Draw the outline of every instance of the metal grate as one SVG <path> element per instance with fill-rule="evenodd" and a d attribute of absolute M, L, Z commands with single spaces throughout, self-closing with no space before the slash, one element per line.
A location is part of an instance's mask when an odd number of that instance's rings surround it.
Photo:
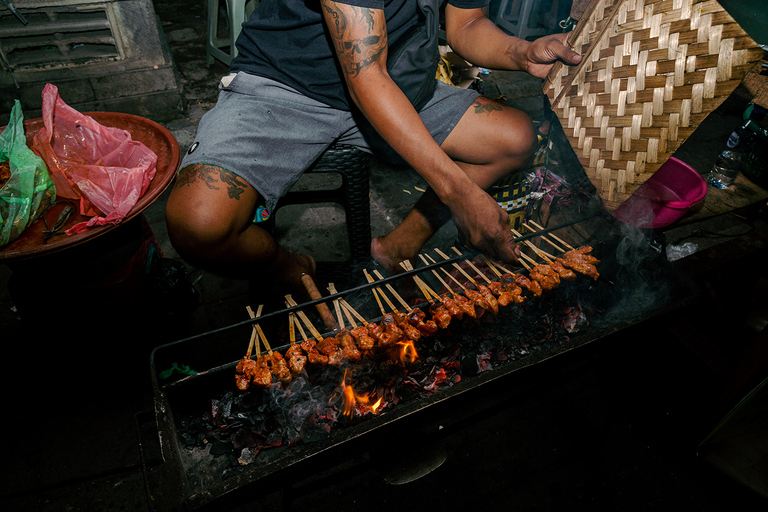
<path fill-rule="evenodd" d="M 97 9 L 86 11 L 73 11 L 63 7 L 22 12 L 28 23 L 24 26 L 10 11 L 0 11 L 0 47 L 8 64 L 15 70 L 28 69 L 55 68 L 99 62 L 119 60 L 121 56 L 118 45 L 113 33 L 106 9 Z"/>

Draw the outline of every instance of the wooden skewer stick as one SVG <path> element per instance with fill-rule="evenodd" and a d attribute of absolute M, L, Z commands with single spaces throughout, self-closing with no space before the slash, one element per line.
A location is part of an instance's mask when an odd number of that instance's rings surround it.
<path fill-rule="evenodd" d="M 476 267 L 469 259 L 465 259 L 465 262 L 480 276 L 487 282 L 485 283 L 491 283 L 491 280 Z M 452 250 L 461 256 L 462 254 L 456 247 L 452 247 Z"/>
<path fill-rule="evenodd" d="M 401 306 L 407 310 L 411 309 L 407 302 L 401 297 L 391 285 L 390 283 L 385 283 L 386 288 L 390 291 L 395 298 L 400 302 Z M 374 270 L 374 274 L 380 279 L 378 280 L 385 280 L 378 270 Z M 393 308 L 393 312 L 397 310 Z M 392 307 L 391 303 L 389 307 Z"/>
<path fill-rule="evenodd" d="M 501 277 L 501 273 L 494 263 L 488 258 L 484 255 L 481 256 L 481 257 L 488 267 L 495 273 L 497 277 Z"/>
<path fill-rule="evenodd" d="M 309 339 L 308 338 L 300 323 L 297 319 L 297 317 L 294 312 L 289 313 L 294 316 L 293 322 L 294 321 L 295 328 L 298 330 L 303 341 L 307 341 Z"/>
<path fill-rule="evenodd" d="M 257 330 L 261 340 L 263 343 L 269 355 L 271 356 L 273 352 L 261 328 L 260 324 L 256 323 L 253 327 Z M 262 305 L 260 305 L 258 309 L 258 314 L 255 314 L 252 309 L 248 305 L 246 308 L 251 318 L 254 319 L 260 316 L 262 311 Z"/>
<path fill-rule="evenodd" d="M 377 292 L 381 293 L 378 287 L 373 287 L 371 290 L 383 316 L 386 312 L 383 306 L 379 296 Z M 366 278 L 369 283 L 373 283 L 374 279 L 370 275 L 364 268 L 364 274 Z"/>
<path fill-rule="evenodd" d="M 550 263 L 552 262 L 552 259 L 548 257 L 549 255 L 537 247 L 531 241 L 526 239 L 525 244 L 533 250 L 536 254 L 538 256 Z M 513 229 L 512 230 L 513 234 L 517 236 L 522 236 L 520 233 Z"/>
<path fill-rule="evenodd" d="M 254 324 L 252 328 L 251 336 L 249 346 L 246 355 L 247 358 L 251 358 L 252 351 L 255 345 L 257 357 L 261 357 L 261 351 L 260 347 L 259 334 Z M 251 318 L 255 316 L 249 305 L 246 308 Z M 258 309 L 258 313 L 260 316 L 264 305 L 260 305 Z"/>
<path fill-rule="evenodd" d="M 440 267 L 440 270 L 449 278 L 459 286 L 462 290 L 466 290 L 466 287 L 448 272 L 444 268 Z M 455 295 L 456 293 L 438 276 L 438 278 L 445 287 Z M 435 263 L 434 259 L 427 255 L 431 263 Z M 437 273 L 434 274 L 437 276 Z"/>
<path fill-rule="evenodd" d="M 574 250 L 574 248 L 566 242 L 555 235 L 551 233 L 548 234 L 548 235 L 566 247 L 571 250 Z M 529 221 L 529 223 L 541 230 L 545 229 L 544 228 L 538 224 L 533 221 Z"/>
<path fill-rule="evenodd" d="M 340 301 L 345 310 L 353 315 L 359 321 L 364 325 L 365 325 L 369 322 L 353 308 L 347 301 L 342 298 Z"/>
<path fill-rule="evenodd" d="M 468 279 L 472 284 L 476 285 L 476 284 L 475 280 L 464 271 L 455 261 L 451 264 Z M 446 260 L 450 260 L 449 256 L 442 252 L 440 249 L 436 248 L 435 251 L 442 257 Z"/>
<path fill-rule="evenodd" d="M 564 249 L 556 244 L 546 235 L 540 235 L 543 240 L 549 244 L 558 251 L 561 252 L 565 252 L 565 249 Z M 534 234 L 537 231 L 534 229 L 526 223 L 522 223 L 523 227 L 525 227 Z"/>
<path fill-rule="evenodd" d="M 419 276 L 415 275 L 414 274 L 413 279 L 417 286 L 421 291 L 424 295 L 427 301 L 432 301 L 432 296 L 430 293 L 431 290 L 428 290 L 428 286 L 421 280 Z M 410 271 L 414 269 L 410 261 L 406 260 L 400 263 L 401 267 L 405 269 L 406 271 Z"/>
<path fill-rule="evenodd" d="M 528 261 L 531 265 L 535 266 L 539 264 L 537 262 L 525 254 L 521 252 L 521 258 L 520 263 L 528 270 L 532 269 L 526 264 L 524 260 Z"/>
<path fill-rule="evenodd" d="M 345 329 L 343 317 L 340 304 L 338 298 L 333 300 L 334 307 L 336 312 L 338 325 L 341 330 Z M 335 294 L 335 287 L 333 283 L 329 283 L 328 290 L 333 294 Z"/>
<path fill-rule="evenodd" d="M 454 293 L 452 289 L 450 287 L 440 276 L 435 269 L 431 270 L 433 274 L 438 280 L 450 293 Z M 428 265 L 429 263 L 425 256 L 421 254 L 419 255 L 425 265 Z M 431 262 L 434 263 L 434 261 Z"/>
<path fill-rule="evenodd" d="M 319 341 L 323 340 L 322 336 L 317 330 L 303 311 L 297 310 L 297 315 L 305 324 L 312 335 Z M 287 302 L 293 307 L 298 305 L 290 294 L 285 296 Z"/>
<path fill-rule="evenodd" d="M 343 312 L 351 326 L 353 328 L 357 327 L 354 318 L 348 310 L 344 303 L 343 298 L 339 297 L 335 300 L 337 309 Z M 336 294 L 338 293 L 333 283 L 329 283 L 329 287 L 328 288 L 331 294 Z M 342 325 L 342 321 L 339 321 L 340 325 Z"/>

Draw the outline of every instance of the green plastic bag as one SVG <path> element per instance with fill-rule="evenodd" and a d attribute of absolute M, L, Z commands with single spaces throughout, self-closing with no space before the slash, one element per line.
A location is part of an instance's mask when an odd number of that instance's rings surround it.
<path fill-rule="evenodd" d="M 0 135 L 0 162 L 9 161 L 11 177 L 0 189 L 0 248 L 13 241 L 47 209 L 56 197 L 55 187 L 44 161 L 28 147 L 24 131 L 23 114 L 19 100 L 15 100 L 8 125 Z"/>

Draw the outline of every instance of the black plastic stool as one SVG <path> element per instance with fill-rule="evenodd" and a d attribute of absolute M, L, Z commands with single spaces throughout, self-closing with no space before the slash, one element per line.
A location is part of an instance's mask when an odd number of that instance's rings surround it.
<path fill-rule="evenodd" d="M 306 173 L 335 173 L 341 176 L 341 185 L 331 189 L 292 190 L 279 201 L 270 219 L 273 228 L 277 211 L 284 206 L 301 204 L 336 203 L 342 206 L 345 212 L 350 254 L 349 260 L 344 262 L 318 262 L 318 274 L 325 273 L 340 277 L 348 277 L 351 265 L 359 264 L 364 266 L 370 259 L 371 230 L 369 192 L 369 177 L 372 156 L 351 145 L 334 144 L 325 151 Z"/>

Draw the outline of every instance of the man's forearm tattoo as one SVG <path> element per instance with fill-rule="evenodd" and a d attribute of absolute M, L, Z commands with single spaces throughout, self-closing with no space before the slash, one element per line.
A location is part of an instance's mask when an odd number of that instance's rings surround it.
<path fill-rule="evenodd" d="M 502 111 L 503 107 L 497 104 L 482 100 L 481 98 L 478 98 L 472 105 L 476 114 L 489 114 L 493 111 Z"/>
<path fill-rule="evenodd" d="M 329 29 L 345 74 L 353 77 L 358 75 L 362 70 L 379 60 L 385 52 L 387 45 L 387 37 L 382 27 L 377 27 L 371 10 L 359 7 L 346 5 L 344 9 L 339 8 L 335 3 L 323 0 L 322 4 L 329 20 Z M 357 28 L 364 26 L 368 32 L 362 37 L 352 37 L 349 30 L 353 25 Z"/>
<path fill-rule="evenodd" d="M 226 187 L 229 198 L 237 200 L 245 190 L 246 186 L 245 182 L 236 175 L 222 168 L 205 165 L 191 165 L 179 171 L 175 185 L 176 187 L 189 186 L 197 182 L 203 182 L 210 190 L 220 190 L 219 183 L 223 183 Z"/>

